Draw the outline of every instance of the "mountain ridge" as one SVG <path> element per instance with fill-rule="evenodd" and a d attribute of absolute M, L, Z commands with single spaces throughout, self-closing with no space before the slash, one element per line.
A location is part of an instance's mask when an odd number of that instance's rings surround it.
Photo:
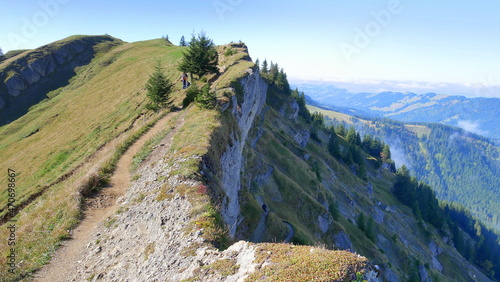
<path fill-rule="evenodd" d="M 360 114 L 366 113 L 382 117 L 386 117 L 405 122 L 426 122 L 441 123 L 462 128 L 474 133 L 498 140 L 500 139 L 500 132 L 497 125 L 498 111 L 500 107 L 500 99 L 479 97 L 472 98 L 456 95 L 447 95 L 432 93 L 419 94 L 408 92 L 393 92 L 389 91 L 377 93 L 352 93 L 345 89 L 340 89 L 332 85 L 298 84 L 296 85 L 314 100 L 326 106 L 344 107 L 362 111 Z"/>
<path fill-rule="evenodd" d="M 181 110 L 185 116 L 184 122 L 164 127 L 162 133 L 147 142 L 135 157 L 137 165 L 132 171 L 131 185 L 119 202 L 118 211 L 96 227 L 80 257 L 83 262 L 70 275 L 77 280 L 134 279 L 242 280 L 246 277 L 256 280 L 271 279 L 311 279 L 320 274 L 326 279 L 354 280 L 361 278 L 377 281 L 374 263 L 380 266 L 382 279 L 393 281 L 416 279 L 489 281 L 487 277 L 459 254 L 450 241 L 448 232 L 441 233 L 432 226 L 415 218 L 410 208 L 401 204 L 391 191 L 395 175 L 383 166 L 376 166 L 381 157 L 366 154 L 355 147 L 357 164 L 349 164 L 329 154 L 327 146 L 331 133 L 305 110 L 304 98 L 291 93 L 275 74 L 262 71 L 249 58 L 248 50 L 242 42 L 217 46 L 220 73 L 200 78 L 213 82 L 211 90 L 217 97 L 216 109 L 207 109 L 193 104 Z M 49 182 L 83 162 L 81 167 L 61 183 L 53 186 L 39 198 L 16 215 L 19 224 L 17 257 L 24 262 L 16 269 L 16 279 L 31 274 L 48 260 L 62 240 L 69 238 L 80 214 L 81 202 L 88 198 L 81 190 L 106 189 L 102 182 L 109 175 L 125 150 L 163 115 L 169 115 L 168 109 L 156 114 L 146 110 L 145 84 L 154 62 L 161 57 L 167 77 L 176 82 L 181 73 L 174 67 L 182 57 L 183 48 L 159 39 L 120 45 L 96 57 L 86 66 L 79 69 L 75 78 L 52 98 L 33 107 L 26 115 L 2 127 L 2 165 L 11 165 L 22 172 L 17 175 L 20 195 L 34 193 L 38 185 Z M 261 217 L 264 221 L 260 242 L 290 241 L 303 246 L 238 242 L 250 238 L 259 225 Z M 172 95 L 175 105 L 180 105 L 187 92 L 177 83 Z M 350 150 L 348 139 L 338 136 L 343 151 Z M 366 256 L 369 260 L 352 253 L 333 249 L 349 249 Z M 0 272 L 8 273 L 3 255 Z M 52 141 L 41 149 L 39 142 Z M 3 227 L 0 236 L 9 236 Z M 171 142 L 165 139 L 171 131 Z M 89 164 L 88 156 L 96 156 Z"/>

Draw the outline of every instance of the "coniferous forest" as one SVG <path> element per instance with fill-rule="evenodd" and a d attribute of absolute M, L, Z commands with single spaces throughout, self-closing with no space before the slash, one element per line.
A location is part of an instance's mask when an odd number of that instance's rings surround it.
<path fill-rule="evenodd" d="M 440 232 L 443 237 L 448 237 L 456 248 L 465 258 L 479 267 L 490 277 L 500 279 L 500 208 L 498 204 L 500 200 L 499 148 L 491 141 L 481 136 L 467 132 L 461 129 L 439 124 L 407 124 L 387 119 L 352 117 L 347 121 L 333 119 L 326 114 L 314 112 L 312 116 L 322 120 L 328 128 L 333 128 L 335 133 L 330 136 L 329 149 L 330 153 L 347 163 L 353 163 L 353 150 L 343 154 L 339 152 L 336 137 L 344 137 L 354 148 L 358 147 L 370 156 L 378 156 L 380 161 L 384 160 L 391 165 L 389 169 L 397 173 L 392 191 L 401 203 L 411 208 L 415 216 L 420 222 L 432 225 Z M 399 168 L 395 171 L 394 160 Z"/>
<path fill-rule="evenodd" d="M 500 168 L 500 148 L 487 138 L 471 133 L 461 129 L 439 124 L 407 124 L 389 119 L 371 118 L 352 118 L 350 126 L 344 121 L 333 120 L 325 117 L 326 123 L 341 124 L 347 127 L 352 126 L 364 136 L 374 136 L 383 140 L 391 147 L 392 154 L 397 166 L 406 165 L 413 176 L 431 186 L 439 200 L 454 203 L 460 203 L 487 226 L 500 231 Z"/>

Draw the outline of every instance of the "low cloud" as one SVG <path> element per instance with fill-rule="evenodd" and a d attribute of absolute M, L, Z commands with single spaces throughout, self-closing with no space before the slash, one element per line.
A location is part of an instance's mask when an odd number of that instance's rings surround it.
<path fill-rule="evenodd" d="M 469 132 L 481 135 L 487 135 L 489 132 L 480 129 L 480 125 L 478 122 L 467 120 L 460 120 L 457 122 L 457 126 Z"/>
<path fill-rule="evenodd" d="M 411 165 L 407 158 L 404 150 L 401 144 L 400 140 L 392 140 L 396 142 L 388 143 L 388 144 L 390 148 L 391 155 L 391 159 L 395 162 L 396 168 L 398 169 L 403 165 L 404 165 L 409 169 L 411 170 Z"/>

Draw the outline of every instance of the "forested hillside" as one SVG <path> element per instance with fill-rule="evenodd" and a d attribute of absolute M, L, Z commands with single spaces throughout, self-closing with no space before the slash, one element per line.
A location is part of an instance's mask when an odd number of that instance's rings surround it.
<path fill-rule="evenodd" d="M 347 127 L 352 126 L 365 135 L 377 136 L 386 142 L 391 146 L 391 151 L 398 167 L 404 164 L 409 167 L 414 176 L 432 186 L 438 198 L 442 200 L 461 204 L 469 210 L 488 226 L 500 231 L 500 149 L 488 139 L 461 129 L 439 124 L 409 124 L 388 119 L 372 118 L 357 118 L 352 116 L 331 112 L 324 112 L 327 123 L 336 124 L 343 124 Z"/>
<path fill-rule="evenodd" d="M 500 270 L 500 247 L 498 234 L 484 225 L 498 227 L 499 206 L 498 149 L 488 140 L 483 137 L 468 134 L 462 130 L 443 125 L 431 124 L 410 125 L 385 119 L 363 119 L 308 106 L 314 117 L 320 117 L 337 134 L 346 138 L 350 143 L 357 144 L 365 151 L 373 155 L 379 155 L 383 158 L 397 160 L 403 163 L 398 170 L 392 191 L 401 203 L 411 208 L 416 218 L 434 226 L 443 234 L 450 237 L 455 247 L 465 258 L 481 267 L 493 278 Z M 350 154 L 339 154 L 338 145 L 330 139 L 329 150 L 332 155 L 336 155 L 345 162 L 353 161 Z M 390 150 L 381 138 L 391 145 Z M 472 209 L 463 206 L 472 206 L 476 208 Z M 440 202 L 438 198 L 446 198 Z M 439 185 L 439 189 L 433 188 Z"/>

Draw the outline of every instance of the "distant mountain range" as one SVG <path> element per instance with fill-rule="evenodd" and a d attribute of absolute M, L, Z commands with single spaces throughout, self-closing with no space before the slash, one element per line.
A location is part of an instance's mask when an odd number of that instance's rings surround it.
<path fill-rule="evenodd" d="M 298 88 L 322 106 L 329 106 L 335 110 L 354 115 L 387 117 L 396 120 L 406 122 L 423 122 L 440 123 L 462 128 L 470 132 L 494 139 L 498 142 L 500 138 L 500 128 L 497 123 L 500 116 L 500 98 L 469 98 L 462 96 L 455 96 L 432 93 L 421 94 L 396 92 L 366 93 L 352 93 L 345 89 L 338 88 L 330 84 L 318 84 L 303 83 L 292 86 Z"/>

